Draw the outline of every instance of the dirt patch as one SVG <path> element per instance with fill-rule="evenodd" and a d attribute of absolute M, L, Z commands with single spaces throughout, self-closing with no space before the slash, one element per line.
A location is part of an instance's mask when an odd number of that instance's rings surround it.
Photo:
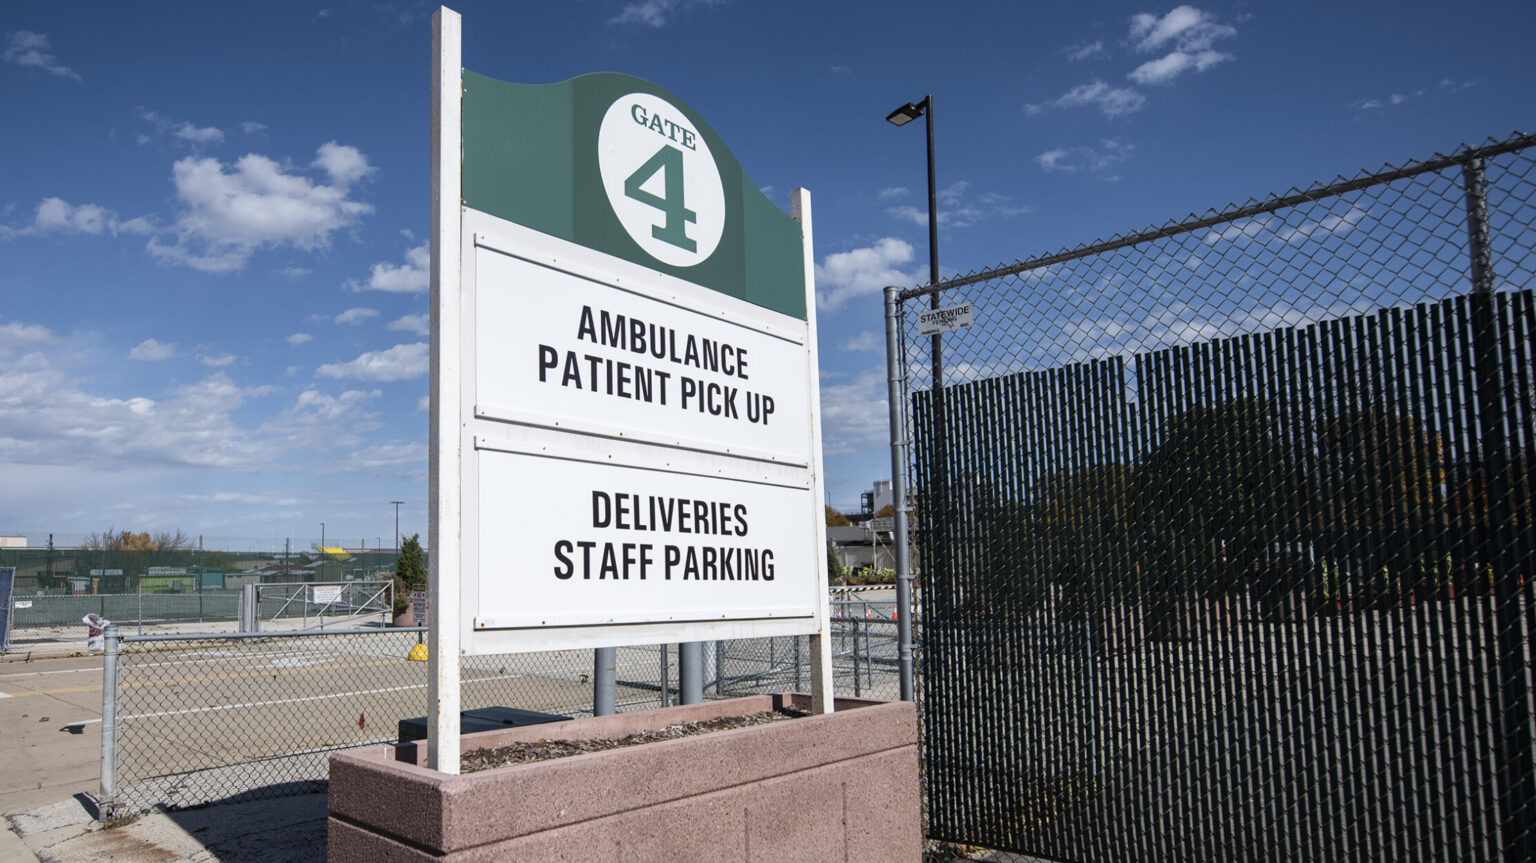
<path fill-rule="evenodd" d="M 804 717 L 810 713 L 790 708 L 745 715 L 728 716 L 707 720 L 670 725 L 663 728 L 610 739 L 574 740 L 557 739 L 518 743 L 492 749 L 475 750 L 465 754 L 461 760 L 461 772 L 467 774 L 509 765 L 535 762 L 662 741 Z"/>

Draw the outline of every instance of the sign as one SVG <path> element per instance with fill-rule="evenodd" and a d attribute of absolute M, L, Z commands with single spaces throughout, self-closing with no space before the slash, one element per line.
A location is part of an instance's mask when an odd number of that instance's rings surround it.
<path fill-rule="evenodd" d="M 417 590 L 410 593 L 413 626 L 426 626 L 427 618 L 428 592 Z"/>
<path fill-rule="evenodd" d="M 969 328 L 974 324 L 973 317 L 972 304 L 966 303 L 960 305 L 936 309 L 921 310 L 918 315 L 918 334 L 922 337 Z"/>
<path fill-rule="evenodd" d="M 119 576 L 123 575 L 123 569 L 91 569 L 89 573 L 91 577 L 98 577 Z"/>
<path fill-rule="evenodd" d="M 146 569 L 146 576 L 154 577 L 175 576 L 187 575 L 188 569 L 183 567 L 153 566 Z M 116 574 L 120 574 L 119 570 Z"/>
<path fill-rule="evenodd" d="M 14 608 L 19 609 L 30 609 L 33 604 L 31 600 L 19 600 L 14 603 Z"/>
<path fill-rule="evenodd" d="M 463 70 L 453 104 L 441 103 L 437 154 L 460 155 L 457 176 L 439 161 L 439 200 L 463 205 L 435 213 L 432 415 L 433 585 L 458 611 L 459 641 L 436 657 L 823 632 L 826 589 L 817 368 L 807 195 L 796 192 L 802 220 L 786 215 L 752 183 L 718 134 L 681 99 L 652 83 L 626 75 L 597 73 L 550 85 L 514 85 Z"/>
<path fill-rule="evenodd" d="M 342 585 L 316 585 L 311 587 L 312 601 L 317 604 L 328 605 L 340 600 L 342 589 Z"/>

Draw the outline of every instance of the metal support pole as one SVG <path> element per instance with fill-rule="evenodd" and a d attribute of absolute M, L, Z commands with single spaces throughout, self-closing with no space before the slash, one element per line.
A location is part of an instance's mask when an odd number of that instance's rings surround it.
<path fill-rule="evenodd" d="M 703 703 L 703 642 L 687 642 L 678 644 L 679 666 L 679 698 L 682 705 Z"/>
<path fill-rule="evenodd" d="M 860 672 L 860 639 L 859 622 L 857 617 L 850 617 L 852 629 L 852 657 L 854 692 L 855 697 L 861 697 L 863 693 Z"/>
<path fill-rule="evenodd" d="M 660 645 L 660 706 L 664 708 L 670 706 L 670 680 L 669 657 L 669 646 L 664 643 Z"/>
<path fill-rule="evenodd" d="M 103 633 L 104 641 L 104 664 L 102 690 L 102 712 L 100 758 L 100 792 L 98 800 L 98 820 L 109 823 L 114 820 L 118 805 L 116 799 L 115 760 L 117 674 L 120 645 L 120 635 L 118 627 L 114 624 L 106 627 Z"/>
<path fill-rule="evenodd" d="M 906 445 L 907 436 L 904 422 L 906 394 L 906 371 L 901 360 L 901 310 L 898 287 L 885 287 L 885 304 L 889 418 L 891 437 L 891 465 L 892 473 L 894 562 L 897 597 L 898 664 L 900 680 L 900 700 L 914 701 L 914 673 L 913 666 L 911 580 L 909 557 L 909 511 L 906 471 L 907 462 Z"/>
<path fill-rule="evenodd" d="M 1536 859 L 1536 834 L 1532 809 L 1536 796 L 1536 766 L 1532 753 L 1531 710 L 1525 669 L 1522 612 L 1523 599 L 1513 515 L 1511 511 L 1499 325 L 1491 255 L 1483 158 L 1474 157 L 1463 166 L 1472 280 L 1471 308 L 1481 457 L 1473 469 L 1488 503 L 1479 538 L 1479 561 L 1493 570 L 1499 701 L 1495 729 L 1498 736 L 1499 809 L 1503 858 L 1506 863 Z"/>
<path fill-rule="evenodd" d="M 716 639 L 713 643 L 713 691 L 716 696 L 724 696 L 723 683 L 726 664 L 726 656 L 725 641 Z"/>
<path fill-rule="evenodd" d="M 801 637 L 797 636 L 793 638 L 793 654 L 795 682 L 795 692 L 804 692 L 804 680 L 802 658 Z"/>
<path fill-rule="evenodd" d="M 612 715 L 616 713 L 616 647 L 594 649 L 594 716 Z"/>

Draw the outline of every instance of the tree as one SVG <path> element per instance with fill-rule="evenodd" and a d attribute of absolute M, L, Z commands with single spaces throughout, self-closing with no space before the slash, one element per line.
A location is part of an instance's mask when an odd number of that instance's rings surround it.
<path fill-rule="evenodd" d="M 396 613 L 402 612 L 410 605 L 410 592 L 425 589 L 428 575 L 425 557 L 419 541 L 419 534 L 414 534 L 402 544 L 400 554 L 396 561 L 394 607 Z"/>
<path fill-rule="evenodd" d="M 1279 410 L 1275 404 L 1261 399 L 1240 398 L 1209 407 L 1193 407 L 1171 419 L 1163 429 L 1161 444 L 1148 455 L 1137 477 L 1134 518 L 1137 544 L 1144 555 L 1152 588 L 1181 593 L 1222 592 L 1235 586 L 1233 575 L 1255 572 L 1278 544 L 1295 544 L 1303 535 L 1302 502 L 1306 494 L 1306 481 L 1295 452 L 1279 432 Z"/>
<path fill-rule="evenodd" d="M 845 572 L 844 568 L 836 552 L 835 545 L 829 541 L 827 544 L 827 556 L 829 582 L 840 584 Z"/>
<path fill-rule="evenodd" d="M 841 526 L 851 526 L 849 519 L 841 513 L 837 511 L 830 506 L 826 506 L 825 511 L 826 525 L 830 527 Z"/>
<path fill-rule="evenodd" d="M 874 518 L 889 518 L 894 517 L 894 506 L 891 504 L 887 504 L 874 514 Z"/>

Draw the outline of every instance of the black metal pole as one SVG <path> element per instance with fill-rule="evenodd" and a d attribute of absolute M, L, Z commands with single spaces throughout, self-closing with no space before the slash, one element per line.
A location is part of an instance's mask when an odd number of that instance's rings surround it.
<path fill-rule="evenodd" d="M 926 96 L 923 102 L 926 127 L 927 180 L 928 185 L 929 259 L 929 285 L 939 283 L 938 218 L 936 195 L 936 177 L 932 94 Z M 938 333 L 931 336 L 931 348 L 934 384 L 935 389 L 943 388 L 941 337 Z M 930 309 L 938 309 L 941 303 L 939 293 L 935 291 L 930 296 Z"/>
<path fill-rule="evenodd" d="M 1473 286 L 1471 302 L 1481 457 L 1474 467 L 1487 504 L 1478 542 L 1478 562 L 1493 571 L 1499 703 L 1497 716 L 1500 835 L 1504 863 L 1526 863 L 1536 858 L 1536 828 L 1532 821 L 1532 804 L 1536 797 L 1536 767 L 1532 754 L 1531 714 L 1524 662 L 1519 568 L 1512 559 L 1516 546 L 1512 525 L 1499 330 L 1489 237 L 1484 162 L 1480 156 L 1463 165 Z"/>

